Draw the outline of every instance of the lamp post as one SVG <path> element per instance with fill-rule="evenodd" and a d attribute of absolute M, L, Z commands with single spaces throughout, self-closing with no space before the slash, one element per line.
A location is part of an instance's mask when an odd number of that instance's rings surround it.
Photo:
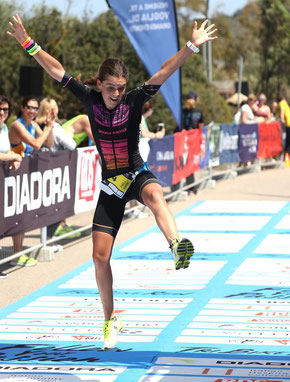
<path fill-rule="evenodd" d="M 212 45 L 211 41 L 208 41 L 207 44 L 203 44 L 202 48 L 203 58 L 203 66 L 205 74 L 206 74 L 209 81 L 210 82 L 212 82 Z M 206 19 L 208 19 L 208 26 L 212 25 L 211 24 L 211 22 L 209 18 L 209 0 L 207 0 L 206 3 Z"/>
<path fill-rule="evenodd" d="M 237 105 L 238 109 L 240 105 L 241 92 L 242 90 L 242 81 L 243 65 L 243 58 L 244 57 L 240 56 L 239 63 L 239 70 L 238 87 L 238 96 Z"/>

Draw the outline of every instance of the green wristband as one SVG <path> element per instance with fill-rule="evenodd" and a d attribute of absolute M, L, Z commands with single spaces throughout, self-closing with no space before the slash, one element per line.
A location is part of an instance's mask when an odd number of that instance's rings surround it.
<path fill-rule="evenodd" d="M 38 45 L 36 42 L 31 48 L 26 51 L 29 53 L 29 54 L 33 52 L 38 46 Z"/>
<path fill-rule="evenodd" d="M 38 53 L 41 49 L 41 46 L 37 45 L 39 46 L 35 49 L 37 50 L 35 50 L 31 53 L 28 53 L 32 56 L 33 56 Z"/>

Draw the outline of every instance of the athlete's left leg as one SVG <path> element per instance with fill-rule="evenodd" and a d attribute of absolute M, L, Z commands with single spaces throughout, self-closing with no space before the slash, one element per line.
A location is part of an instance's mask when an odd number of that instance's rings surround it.
<path fill-rule="evenodd" d="M 173 215 L 170 210 L 166 201 L 164 198 L 163 191 L 161 185 L 157 183 L 149 183 L 142 188 L 141 195 L 142 199 L 144 203 L 152 212 L 156 220 L 158 226 L 164 235 L 170 245 L 173 239 L 178 239 L 178 233 L 176 223 Z"/>
<path fill-rule="evenodd" d="M 175 268 L 177 269 L 189 267 L 190 259 L 194 252 L 194 248 L 190 240 L 185 238 L 180 240 L 179 237 L 175 220 L 173 214 L 172 214 L 164 197 L 162 187 L 157 183 L 149 183 L 142 188 L 141 195 L 142 201 L 152 212 L 160 229 L 166 238 L 170 246 L 174 259 Z"/>

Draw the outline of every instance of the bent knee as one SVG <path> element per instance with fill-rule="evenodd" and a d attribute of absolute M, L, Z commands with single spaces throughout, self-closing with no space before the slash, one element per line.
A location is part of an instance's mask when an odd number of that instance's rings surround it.
<path fill-rule="evenodd" d="M 148 190 L 143 198 L 144 203 L 148 206 L 150 207 L 152 205 L 161 205 L 165 200 L 164 198 L 162 189 L 157 188 L 153 188 L 155 189 Z"/>

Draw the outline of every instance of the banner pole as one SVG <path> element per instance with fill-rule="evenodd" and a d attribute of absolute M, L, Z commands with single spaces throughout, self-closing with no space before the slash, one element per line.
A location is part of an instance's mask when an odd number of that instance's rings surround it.
<path fill-rule="evenodd" d="M 47 238 L 47 227 L 45 226 L 46 227 L 42 227 L 41 230 L 41 243 L 44 245 L 42 246 L 46 246 Z"/>
<path fill-rule="evenodd" d="M 180 48 L 179 31 L 178 26 L 178 22 L 176 8 L 175 0 L 173 0 L 173 4 L 175 17 L 177 38 L 177 49 L 179 52 Z M 180 91 L 180 95 L 179 104 L 180 109 L 181 112 L 182 111 L 182 67 L 180 67 L 179 70 Z M 179 122 L 179 129 L 181 132 L 182 126 L 182 119 L 183 118 L 181 117 Z M 182 114 L 182 112 L 179 113 L 182 117 Z"/>

